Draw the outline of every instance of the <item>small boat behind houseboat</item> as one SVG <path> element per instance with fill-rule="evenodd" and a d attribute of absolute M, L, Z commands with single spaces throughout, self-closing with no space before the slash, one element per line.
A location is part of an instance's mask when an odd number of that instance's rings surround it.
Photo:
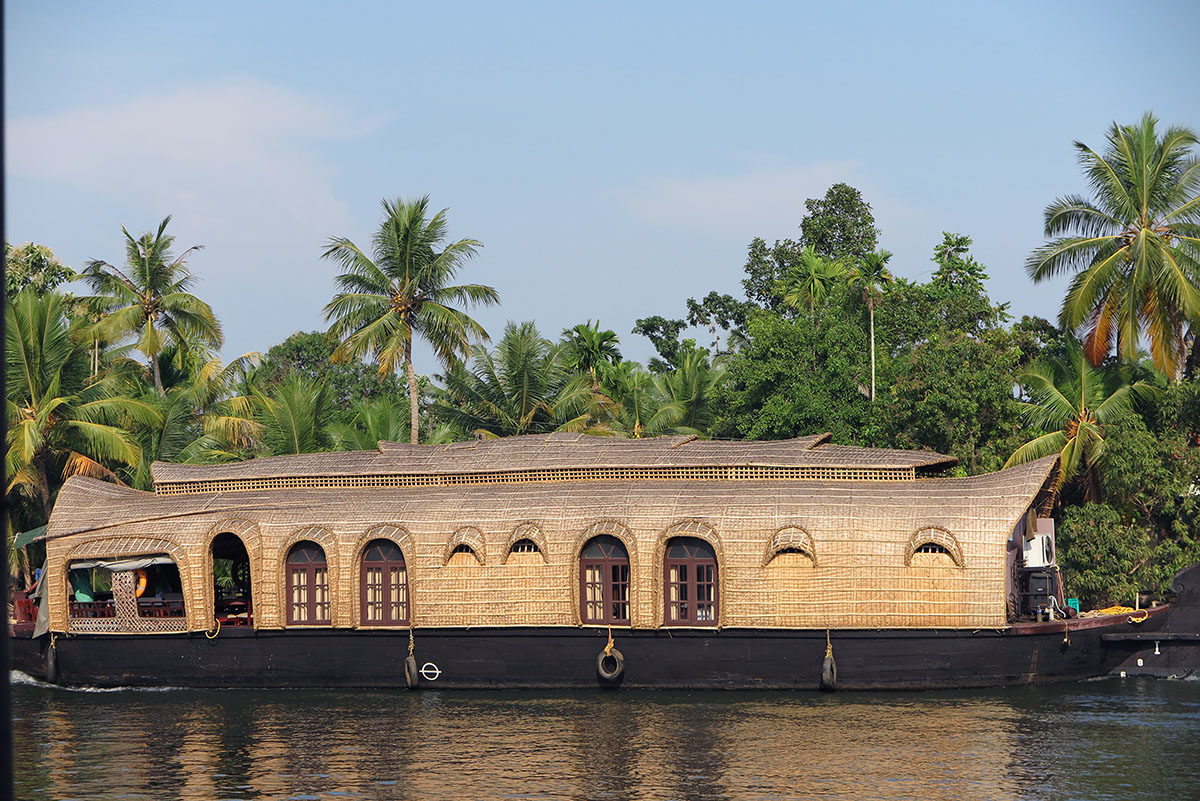
<path fill-rule="evenodd" d="M 1054 681 L 1103 675 L 1130 656 L 1114 632 L 1153 632 L 1165 623 L 1168 608 L 1084 621 L 1065 617 L 1048 519 L 1056 456 L 980 477 L 946 477 L 955 460 L 941 454 L 838 446 L 826 434 L 776 442 L 715 442 L 684 436 L 628 440 L 559 433 L 429 446 L 381 442 L 377 450 L 276 457 L 211 467 L 155 463 L 153 493 L 75 476 L 62 489 L 44 538 L 47 553 L 36 615 L 13 635 L 18 667 L 58 683 L 100 685 L 530 688 L 604 687 L 838 689 L 946 688 Z"/>

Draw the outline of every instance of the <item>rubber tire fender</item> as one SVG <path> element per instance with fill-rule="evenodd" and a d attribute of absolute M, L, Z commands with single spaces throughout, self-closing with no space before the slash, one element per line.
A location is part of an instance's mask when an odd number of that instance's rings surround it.
<path fill-rule="evenodd" d="M 837 690 L 837 666 L 834 658 L 831 653 L 825 657 L 823 662 L 820 683 L 820 690 L 827 692 L 831 692 Z"/>
<path fill-rule="evenodd" d="M 612 648 L 607 654 L 603 649 L 598 655 L 596 661 L 596 669 L 601 678 L 607 681 L 616 681 L 621 677 L 624 671 L 625 661 L 622 653 L 617 648 Z M 612 663 L 610 667 L 605 663 Z"/>
<path fill-rule="evenodd" d="M 404 666 L 404 675 L 407 688 L 412 689 L 417 689 L 419 678 L 419 673 L 415 657 L 410 655 L 405 659 Z"/>
<path fill-rule="evenodd" d="M 57 653 L 55 645 L 50 645 L 47 649 L 45 659 L 45 674 L 47 682 L 53 684 L 57 683 L 58 679 Z"/>

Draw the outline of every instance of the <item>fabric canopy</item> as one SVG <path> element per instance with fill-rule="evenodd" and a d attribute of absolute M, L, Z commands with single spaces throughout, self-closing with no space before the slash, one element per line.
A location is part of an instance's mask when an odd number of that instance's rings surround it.
<path fill-rule="evenodd" d="M 47 526 L 43 525 L 36 528 L 23 532 L 17 534 L 14 540 L 14 546 L 18 548 L 24 547 L 28 545 L 35 539 L 42 536 L 46 533 Z"/>
<path fill-rule="evenodd" d="M 144 569 L 154 565 L 174 564 L 174 560 L 167 556 L 160 555 L 117 560 L 88 560 L 71 562 L 69 566 L 70 570 L 94 568 L 98 567 L 107 569 L 114 572 L 120 572 Z"/>

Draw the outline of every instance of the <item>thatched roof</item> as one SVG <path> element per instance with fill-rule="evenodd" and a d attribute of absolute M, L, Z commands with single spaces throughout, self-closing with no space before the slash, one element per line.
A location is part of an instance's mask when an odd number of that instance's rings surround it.
<path fill-rule="evenodd" d="M 606 508 L 631 508 L 646 504 L 655 508 L 700 505 L 757 506 L 775 508 L 781 503 L 811 505 L 813 509 L 842 503 L 862 518 L 890 519 L 908 516 L 915 510 L 963 515 L 996 504 L 1018 508 L 1035 500 L 1055 468 L 1057 455 L 993 473 L 961 478 L 934 478 L 894 482 L 826 481 L 743 481 L 739 482 L 619 481 L 577 482 L 419 487 L 386 492 L 370 489 L 349 489 L 330 494 L 326 489 L 292 488 L 161 496 L 82 476 L 71 477 L 61 490 L 47 538 L 51 539 L 88 530 L 108 529 L 145 521 L 250 515 L 262 520 L 301 520 L 312 517 L 401 519 L 407 516 L 426 517 L 433 508 L 450 518 L 456 510 L 482 512 L 494 517 L 503 507 L 522 519 L 575 502 Z"/>
<path fill-rule="evenodd" d="M 191 482 L 321 476 L 424 475 L 466 475 L 501 472 L 579 468 L 690 467 L 808 467 L 941 469 L 957 462 L 953 457 L 928 451 L 905 451 L 833 445 L 829 433 L 781 441 L 732 442 L 703 440 L 691 435 L 637 439 L 612 438 L 568 433 L 554 433 L 434 445 L 414 445 L 380 441 L 378 450 L 324 453 L 270 457 L 220 465 L 187 465 L 157 462 L 151 468 L 155 485 Z"/>

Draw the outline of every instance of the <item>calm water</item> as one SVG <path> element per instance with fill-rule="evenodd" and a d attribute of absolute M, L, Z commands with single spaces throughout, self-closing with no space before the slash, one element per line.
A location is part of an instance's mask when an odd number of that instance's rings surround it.
<path fill-rule="evenodd" d="M 153 690 L 71 691 L 39 685 L 14 673 L 15 784 L 20 799 L 537 799 L 1047 799 L 1200 799 L 1200 681 L 1114 680 L 1040 688 L 910 694 L 665 693 L 466 693 L 343 691 Z"/>

